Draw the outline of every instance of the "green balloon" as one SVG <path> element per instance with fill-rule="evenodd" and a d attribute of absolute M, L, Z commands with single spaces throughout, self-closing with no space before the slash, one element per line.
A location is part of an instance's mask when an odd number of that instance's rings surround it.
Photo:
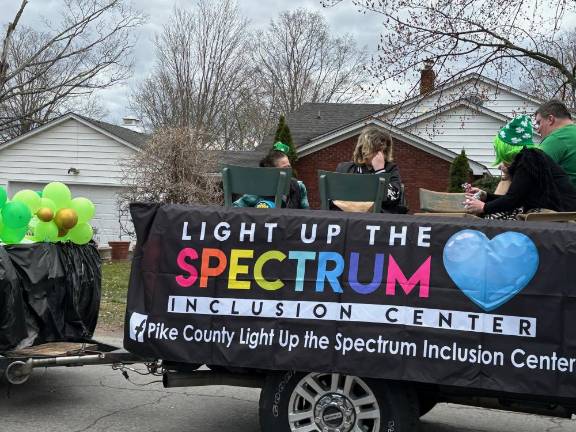
<path fill-rule="evenodd" d="M 34 214 L 37 212 L 40 207 L 41 199 L 35 192 L 31 190 L 26 189 L 18 192 L 12 197 L 12 201 L 16 202 L 17 201 L 21 202 L 25 204 L 29 207 L 31 213 Z"/>
<path fill-rule="evenodd" d="M 73 243 L 81 245 L 88 243 L 92 239 L 93 235 L 93 230 L 90 224 L 86 223 L 78 223 L 74 228 L 69 231 L 68 237 Z"/>
<path fill-rule="evenodd" d="M 5 188 L 4 187 L 0 187 L 0 207 L 1 207 L 6 203 L 7 199 L 7 193 Z"/>
<path fill-rule="evenodd" d="M 42 197 L 42 193 L 43 193 L 40 189 L 39 191 L 35 191 L 38 196 L 41 197 Z"/>
<path fill-rule="evenodd" d="M 55 204 L 57 209 L 64 208 L 68 208 L 71 200 L 71 193 L 68 187 L 64 184 L 60 182 L 51 182 L 45 186 L 42 193 L 42 197 L 51 199 Z"/>
<path fill-rule="evenodd" d="M 53 221 L 47 222 L 43 222 L 39 221 L 34 230 L 34 237 L 35 241 L 40 242 L 53 242 L 57 240 L 58 236 L 58 228 Z"/>
<path fill-rule="evenodd" d="M 23 228 L 27 227 L 32 215 L 28 206 L 22 202 L 16 201 L 12 201 L 5 204 L 1 211 L 2 216 L 4 224 L 6 228 Z"/>
<path fill-rule="evenodd" d="M 66 234 L 66 235 L 62 237 L 58 237 L 56 240 L 56 242 L 60 242 L 62 243 L 66 242 L 70 240 L 68 234 Z"/>
<path fill-rule="evenodd" d="M 50 208 L 53 212 L 55 215 L 56 211 L 56 205 L 53 200 L 44 197 L 40 199 L 40 207 L 38 208 Z"/>
<path fill-rule="evenodd" d="M 36 226 L 40 221 L 36 216 L 33 216 L 30 221 L 28 225 L 29 230 L 31 230 L 33 231 Z"/>
<path fill-rule="evenodd" d="M 20 243 L 25 236 L 27 231 L 27 226 L 19 228 L 9 228 L 5 226 L 0 234 L 2 241 L 7 244 L 16 244 Z"/>
<path fill-rule="evenodd" d="M 4 227 L 3 219 L 0 211 L 0 233 L 1 233 Z"/>
<path fill-rule="evenodd" d="M 78 223 L 84 223 L 89 221 L 93 216 L 95 212 L 95 207 L 91 200 L 83 197 L 78 197 L 71 200 L 70 208 L 75 210 L 78 216 Z"/>

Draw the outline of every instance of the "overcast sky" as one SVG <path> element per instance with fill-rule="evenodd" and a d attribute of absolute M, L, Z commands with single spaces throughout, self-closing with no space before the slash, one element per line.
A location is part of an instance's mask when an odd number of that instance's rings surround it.
<path fill-rule="evenodd" d="M 318 0 L 237 0 L 242 13 L 250 20 L 252 27 L 263 30 L 272 18 L 276 18 L 279 13 L 286 10 L 293 10 L 301 7 L 315 11 L 320 11 L 325 17 L 334 35 L 341 33 L 350 33 L 361 47 L 365 46 L 369 53 L 375 53 L 381 26 L 381 18 L 374 14 L 361 14 L 349 1 L 332 8 L 323 8 Z M 100 93 L 105 106 L 110 113 L 106 120 L 119 124 L 123 116 L 129 114 L 128 99 L 131 90 L 136 82 L 149 74 L 154 61 L 154 38 L 168 20 L 175 5 L 193 8 L 197 0 L 134 0 L 134 5 L 148 15 L 148 22 L 138 32 L 138 40 L 135 51 L 135 68 L 133 77 L 123 85 L 119 85 Z M 30 0 L 20 23 L 27 25 L 39 24 L 42 16 L 57 22 L 63 0 Z M 0 0 L 0 28 L 3 28 L 8 21 L 13 18 L 21 2 L 20 0 Z M 382 100 L 373 100 L 377 103 Z"/>

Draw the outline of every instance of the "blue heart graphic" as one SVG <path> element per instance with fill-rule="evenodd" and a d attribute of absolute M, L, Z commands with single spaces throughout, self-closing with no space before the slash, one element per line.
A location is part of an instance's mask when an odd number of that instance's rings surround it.
<path fill-rule="evenodd" d="M 451 236 L 444 247 L 443 256 L 444 265 L 450 277 L 463 293 L 480 307 L 486 311 L 494 310 L 512 298 L 526 286 L 536 273 L 539 262 L 538 252 L 532 240 L 524 234 L 516 232 L 507 232 L 498 235 L 491 240 L 483 233 L 475 230 L 462 230 Z"/>

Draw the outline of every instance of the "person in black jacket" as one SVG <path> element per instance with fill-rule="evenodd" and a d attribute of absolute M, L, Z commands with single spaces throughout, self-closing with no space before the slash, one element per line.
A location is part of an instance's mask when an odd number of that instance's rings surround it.
<path fill-rule="evenodd" d="M 494 219 L 513 219 L 520 213 L 526 213 L 548 209 L 556 211 L 576 211 L 576 189 L 572 184 L 567 173 L 546 154 L 535 145 L 532 140 L 533 130 L 530 117 L 523 115 L 515 118 L 502 128 L 494 141 L 494 146 L 497 159 L 496 163 L 500 163 L 503 170 L 508 172 L 511 182 L 508 192 L 501 196 L 490 194 L 476 188 L 470 188 L 466 197 L 465 206 L 468 212 Z"/>
<path fill-rule="evenodd" d="M 307 190 L 303 182 L 291 177 L 288 195 L 283 198 L 283 207 L 301 209 L 309 209 L 309 204 L 308 199 Z M 287 145 L 281 142 L 277 142 L 266 156 L 259 163 L 259 167 L 286 168 L 290 168 L 291 165 L 287 155 L 290 149 Z M 273 197 L 261 197 L 254 195 L 245 194 L 233 202 L 233 207 L 259 207 L 266 208 L 273 204 Z"/>
<path fill-rule="evenodd" d="M 406 207 L 400 205 L 401 197 L 401 180 L 398 167 L 393 161 L 393 144 L 392 137 L 386 132 L 376 127 L 372 126 L 364 129 L 361 133 L 354 151 L 352 161 L 339 163 L 335 172 L 358 174 L 370 174 L 391 173 L 386 200 L 382 203 L 382 212 L 397 213 L 407 213 Z"/>

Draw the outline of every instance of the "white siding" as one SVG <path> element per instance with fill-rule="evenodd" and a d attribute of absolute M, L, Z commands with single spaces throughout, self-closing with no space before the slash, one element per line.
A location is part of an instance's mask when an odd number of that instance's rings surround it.
<path fill-rule="evenodd" d="M 502 88 L 497 88 L 490 84 L 475 80 L 471 81 L 454 86 L 454 87 L 430 96 L 418 101 L 401 106 L 397 112 L 392 112 L 383 116 L 382 119 L 397 125 L 422 114 L 426 113 L 471 94 L 478 94 L 484 101 L 482 106 L 486 108 L 508 117 L 512 117 L 518 114 L 531 114 L 536 110 L 538 105 L 522 97 Z"/>
<path fill-rule="evenodd" d="M 61 181 L 69 186 L 73 197 L 83 196 L 93 201 L 96 207 L 96 214 L 92 221 L 92 225 L 97 231 L 95 238 L 102 246 L 111 240 L 117 240 L 121 237 L 117 201 L 117 195 L 121 188 L 121 161 L 131 155 L 135 150 L 74 119 L 69 119 L 6 147 L 0 149 L 0 184 L 7 188 L 9 196 L 22 189 L 40 190 L 46 184 L 53 181 Z M 78 175 L 67 174 L 71 166 L 81 171 Z"/>
<path fill-rule="evenodd" d="M 497 174 L 500 170 L 491 167 L 495 157 L 492 144 L 493 137 L 505 123 L 484 114 L 481 114 L 466 107 L 458 107 L 408 127 L 407 131 L 452 151 L 458 153 L 464 149 L 469 159 L 479 162 L 489 168 L 492 173 Z"/>
<path fill-rule="evenodd" d="M 6 185 L 8 181 L 24 181 L 46 183 L 53 181 L 59 181 L 69 184 L 95 184 L 116 185 L 120 184 L 121 172 L 119 162 L 124 159 L 134 151 L 128 147 L 97 131 L 73 119 L 63 122 L 7 147 L 0 150 L 0 184 Z M 71 167 L 79 169 L 81 174 L 77 175 L 66 174 Z"/>

